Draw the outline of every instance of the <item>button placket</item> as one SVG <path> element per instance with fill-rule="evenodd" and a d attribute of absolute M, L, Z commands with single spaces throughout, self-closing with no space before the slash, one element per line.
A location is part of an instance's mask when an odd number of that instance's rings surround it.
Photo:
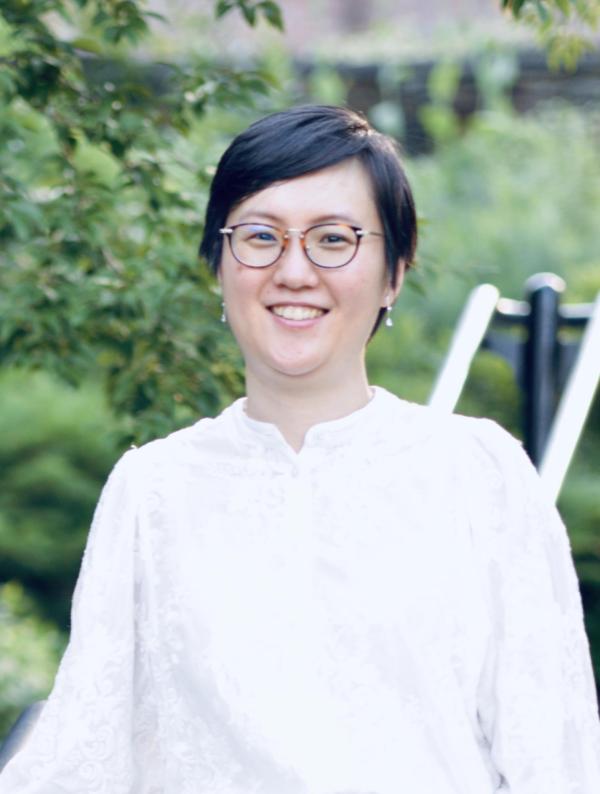
<path fill-rule="evenodd" d="M 313 497 L 311 483 L 311 466 L 305 456 L 299 455 L 297 460 L 291 463 L 289 472 L 288 489 L 288 508 L 286 512 L 289 520 L 288 534 L 295 561 L 294 567 L 298 575 L 298 584 L 304 605 L 304 612 L 309 625 L 313 622 L 310 616 L 313 600 L 314 542 Z"/>

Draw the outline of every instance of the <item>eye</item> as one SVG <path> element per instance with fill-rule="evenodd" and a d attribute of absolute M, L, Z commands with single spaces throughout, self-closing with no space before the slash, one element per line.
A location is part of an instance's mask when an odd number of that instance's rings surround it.
<path fill-rule="evenodd" d="M 242 238 L 245 243 L 258 247 L 266 247 L 272 245 L 279 245 L 279 240 L 278 235 L 276 230 L 269 227 L 254 225 L 249 225 L 239 228 L 242 233 Z"/>
<path fill-rule="evenodd" d="M 264 241 L 271 241 L 275 239 L 275 237 L 272 232 L 262 231 L 258 231 L 251 235 L 252 239 Z"/>
<path fill-rule="evenodd" d="M 341 248 L 354 245 L 354 239 L 350 231 L 342 228 L 323 228 L 318 230 L 317 244 L 322 247 L 327 248 Z"/>

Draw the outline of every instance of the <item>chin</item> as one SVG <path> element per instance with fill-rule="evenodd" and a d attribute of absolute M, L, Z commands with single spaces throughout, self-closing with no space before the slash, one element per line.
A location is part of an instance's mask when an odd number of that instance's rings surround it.
<path fill-rule="evenodd" d="M 295 362 L 297 363 L 288 362 L 290 363 L 283 364 L 279 363 L 271 366 L 271 369 L 279 375 L 295 378 L 306 377 L 314 374 L 318 370 L 318 366 L 305 363 Z"/>
<path fill-rule="evenodd" d="M 279 356 L 273 356 L 262 360 L 261 367 L 263 371 L 267 370 L 279 376 L 295 378 L 309 376 L 321 370 L 324 362 L 320 357 L 308 356 L 283 357 Z"/>
<path fill-rule="evenodd" d="M 269 351 L 261 363 L 269 369 L 282 375 L 299 376 L 308 375 L 322 367 L 325 361 L 322 351 L 306 349 L 302 350 L 284 349 L 280 348 Z"/>

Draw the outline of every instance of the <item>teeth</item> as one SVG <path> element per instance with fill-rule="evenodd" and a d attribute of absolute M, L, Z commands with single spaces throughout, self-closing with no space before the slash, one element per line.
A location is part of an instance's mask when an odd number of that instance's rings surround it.
<path fill-rule="evenodd" d="M 283 318 L 291 320 L 305 320 L 315 318 L 324 314 L 324 310 L 317 308 L 312 308 L 300 306 L 274 306 L 272 309 L 273 313 Z"/>

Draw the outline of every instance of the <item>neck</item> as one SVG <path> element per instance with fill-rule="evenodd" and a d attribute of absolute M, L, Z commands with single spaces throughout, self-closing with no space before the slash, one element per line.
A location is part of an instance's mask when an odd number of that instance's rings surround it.
<path fill-rule="evenodd" d="M 298 377 L 294 378 L 286 377 L 274 389 L 272 383 L 267 384 L 247 372 L 246 387 L 247 392 L 246 411 L 251 418 L 275 424 L 289 445 L 298 453 L 302 447 L 306 433 L 313 425 L 343 417 L 365 406 L 369 401 L 372 395 L 363 365 L 361 373 L 346 383 L 313 384 L 303 383 L 304 378 Z"/>

